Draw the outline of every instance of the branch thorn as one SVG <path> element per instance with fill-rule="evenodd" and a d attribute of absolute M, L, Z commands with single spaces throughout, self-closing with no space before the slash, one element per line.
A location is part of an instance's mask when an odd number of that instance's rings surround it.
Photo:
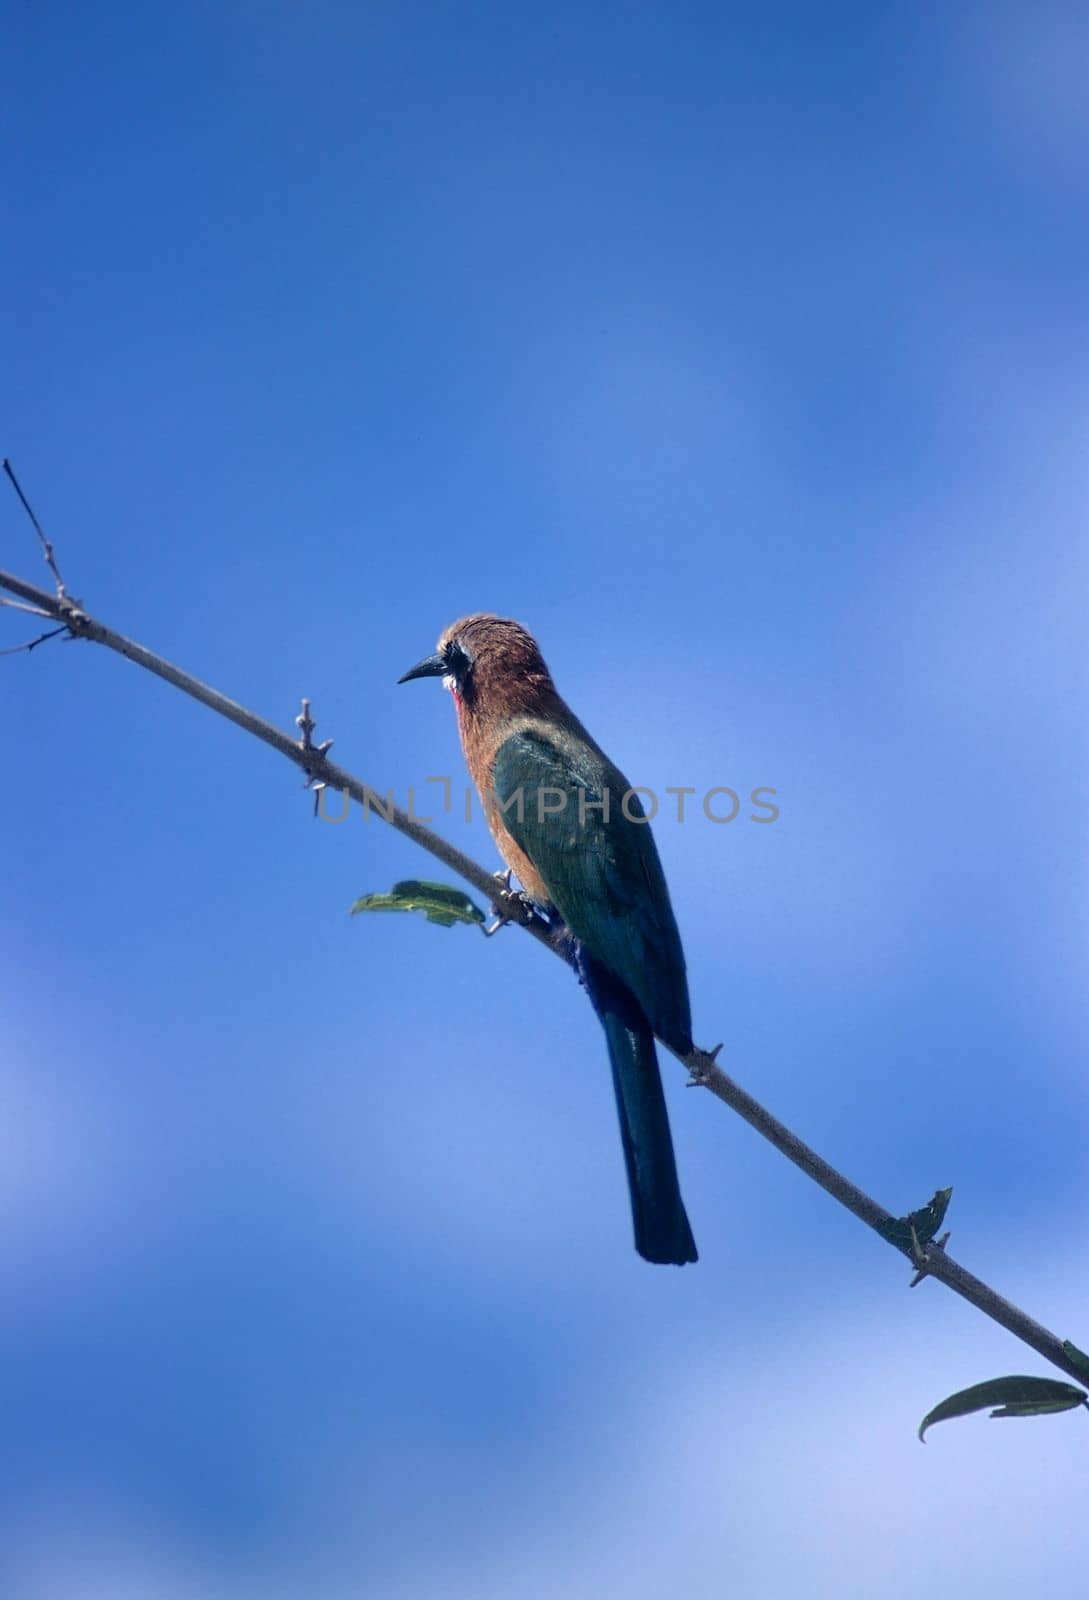
<path fill-rule="evenodd" d="M 317 724 L 311 715 L 311 701 L 304 696 L 301 701 L 302 711 L 294 720 L 301 733 L 299 748 L 307 755 L 313 757 L 316 768 L 320 768 L 334 743 L 334 739 L 327 739 L 316 745 L 312 741 L 313 731 Z M 319 777 L 317 771 L 310 771 L 307 766 L 304 788 L 314 790 L 314 815 L 318 815 L 319 799 L 320 791 L 326 787 L 325 781 Z"/>
<path fill-rule="evenodd" d="M 706 1087 L 710 1074 L 710 1070 L 715 1064 L 718 1056 L 723 1047 L 721 1042 L 708 1051 L 695 1046 L 684 1062 L 690 1074 L 685 1087 Z"/>
<path fill-rule="evenodd" d="M 926 1247 L 920 1246 L 914 1224 L 911 1229 L 912 1239 L 912 1257 L 916 1267 L 916 1271 L 909 1285 L 910 1289 L 915 1287 L 930 1273 L 929 1250 L 943 1251 L 951 1235 L 949 1229 Z"/>

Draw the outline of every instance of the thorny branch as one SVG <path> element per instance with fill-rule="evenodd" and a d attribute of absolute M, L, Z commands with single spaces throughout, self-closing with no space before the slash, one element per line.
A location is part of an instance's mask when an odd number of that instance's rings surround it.
<path fill-rule="evenodd" d="M 499 893 L 495 875 L 328 757 L 331 740 L 315 746 L 309 700 L 296 720 L 302 734 L 298 740 L 139 644 L 93 618 L 66 594 L 53 553 L 6 460 L 4 467 L 36 529 L 57 588 L 54 595 L 1 570 L 0 587 L 26 603 L 24 607 L 60 625 L 22 649 L 27 649 L 59 633 L 100 644 L 160 677 L 272 747 L 304 772 L 308 786 L 339 790 L 421 846 L 494 903 Z M 899 1220 L 841 1174 L 774 1117 L 716 1064 L 719 1046 L 710 1051 L 694 1048 L 687 1056 L 678 1056 L 689 1073 L 689 1081 L 720 1099 L 817 1184 L 890 1244 L 888 1229 Z M 957 1263 L 944 1249 L 946 1237 L 911 1249 L 916 1283 L 926 1276 L 937 1279 L 1074 1379 L 1085 1382 L 1086 1372 L 1061 1339 Z M 501 895 L 503 915 L 565 960 L 564 944 L 546 922 L 516 896 Z"/>

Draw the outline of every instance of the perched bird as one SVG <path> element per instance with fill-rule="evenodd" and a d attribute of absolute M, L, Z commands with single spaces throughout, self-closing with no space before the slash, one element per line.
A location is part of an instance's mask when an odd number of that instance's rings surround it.
<path fill-rule="evenodd" d="M 638 1253 L 651 1262 L 682 1264 L 697 1261 L 697 1251 L 681 1197 L 654 1036 L 684 1055 L 692 1048 L 689 1002 L 683 953 L 660 860 L 637 795 L 560 696 L 534 639 L 517 621 L 476 613 L 454 623 L 440 636 L 436 653 L 422 660 L 398 681 L 441 676 L 454 698 L 463 752 L 499 851 L 528 896 L 555 924 L 560 918 L 570 932 L 571 958 L 604 1027 L 614 1081 Z"/>

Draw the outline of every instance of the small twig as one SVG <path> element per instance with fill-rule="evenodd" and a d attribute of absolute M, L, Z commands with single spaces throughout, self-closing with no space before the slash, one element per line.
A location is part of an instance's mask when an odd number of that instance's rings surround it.
<path fill-rule="evenodd" d="M 47 631 L 38 636 L 34 639 L 13 647 L 6 647 L 0 650 L 0 656 L 7 656 L 24 652 L 28 653 L 42 643 L 60 634 L 68 632 L 67 625 Z"/>
<path fill-rule="evenodd" d="M 32 640 L 20 644 L 16 646 L 0 649 L 0 656 L 6 656 L 24 652 L 28 653 L 42 643 L 58 635 L 69 631 L 66 624 L 65 626 L 44 632 Z M 0 595 L 0 606 L 15 610 L 21 613 L 51 620 L 54 614 L 39 606 Z"/>
<path fill-rule="evenodd" d="M 311 701 L 303 696 L 301 703 L 302 708 L 301 712 L 295 719 L 295 724 L 300 730 L 300 747 L 305 750 L 312 749 L 312 733 L 317 724 L 311 715 Z"/>
<path fill-rule="evenodd" d="M 66 596 L 66 591 L 54 553 L 53 546 L 46 536 L 18 481 L 9 459 L 4 458 L 2 466 L 37 534 L 41 544 L 44 558 L 52 573 L 55 581 L 57 598 L 63 600 Z"/>
<path fill-rule="evenodd" d="M 302 712 L 294 719 L 301 732 L 299 746 L 300 750 L 314 759 L 315 765 L 320 768 L 335 741 L 329 738 L 316 745 L 312 742 L 312 733 L 317 724 L 310 714 L 311 701 L 304 697 L 302 701 Z M 321 782 L 315 775 L 314 782 Z"/>
<path fill-rule="evenodd" d="M 0 605 L 27 614 L 48 618 L 51 614 L 39 607 L 0 596 Z"/>

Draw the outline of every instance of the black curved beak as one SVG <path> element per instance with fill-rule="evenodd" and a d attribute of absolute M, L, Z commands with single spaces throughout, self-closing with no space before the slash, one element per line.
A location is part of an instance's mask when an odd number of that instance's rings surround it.
<path fill-rule="evenodd" d="M 420 678 L 442 676 L 448 670 L 441 655 L 435 654 L 421 660 L 401 677 L 397 681 L 399 685 L 411 680 Z"/>

